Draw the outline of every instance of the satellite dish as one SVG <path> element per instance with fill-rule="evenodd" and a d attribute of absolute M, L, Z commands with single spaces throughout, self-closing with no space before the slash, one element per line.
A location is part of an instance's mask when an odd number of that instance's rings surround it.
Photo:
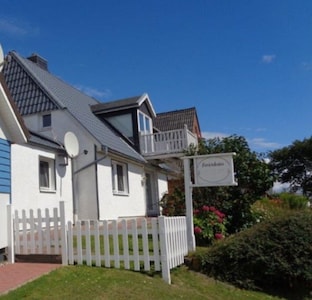
<path fill-rule="evenodd" d="M 1 44 L 0 45 L 0 73 L 2 71 L 4 64 L 4 57 L 3 50 Z"/>
<path fill-rule="evenodd" d="M 75 134 L 74 133 L 69 131 L 69 132 L 66 133 L 64 137 L 64 144 L 67 154 L 72 158 L 77 157 L 79 153 L 79 143 L 77 138 Z"/>

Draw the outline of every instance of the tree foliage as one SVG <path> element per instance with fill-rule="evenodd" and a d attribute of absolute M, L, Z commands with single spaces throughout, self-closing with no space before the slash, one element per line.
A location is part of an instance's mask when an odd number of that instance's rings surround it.
<path fill-rule="evenodd" d="M 202 140 L 197 148 L 190 148 L 186 155 L 200 155 L 235 152 L 234 161 L 235 176 L 238 182 L 238 186 L 206 187 L 197 187 L 193 188 L 193 205 L 194 211 L 200 209 L 204 206 L 212 206 L 225 214 L 226 220 L 226 228 L 228 233 L 234 233 L 255 223 L 255 219 L 251 209 L 252 204 L 265 195 L 268 190 L 273 186 L 274 179 L 271 175 L 270 169 L 262 156 L 250 150 L 247 142 L 244 137 L 233 135 L 222 139 L 217 138 L 206 140 Z M 171 195 L 165 195 L 161 201 L 162 211 L 164 215 L 178 215 L 185 214 L 185 200 L 183 179 L 176 187 L 174 191 Z"/>
<path fill-rule="evenodd" d="M 234 161 L 235 176 L 238 182 L 237 186 L 194 188 L 193 193 L 194 208 L 198 208 L 204 205 L 214 206 L 226 214 L 227 222 L 227 229 L 229 233 L 237 232 L 253 223 L 253 218 L 251 210 L 251 205 L 265 194 L 273 185 L 274 179 L 272 176 L 268 165 L 261 156 L 256 153 L 251 151 L 245 138 L 241 136 L 233 135 L 222 139 L 216 138 L 202 141 L 199 146 L 197 154 L 201 155 L 219 153 L 224 153 L 235 152 Z M 191 155 L 195 153 L 190 150 Z"/>
<path fill-rule="evenodd" d="M 311 137 L 302 141 L 296 140 L 289 146 L 273 151 L 269 153 L 270 162 L 270 166 L 277 178 L 281 183 L 289 183 L 291 191 L 294 192 L 301 190 L 304 195 L 310 197 L 312 196 L 312 137 Z"/>

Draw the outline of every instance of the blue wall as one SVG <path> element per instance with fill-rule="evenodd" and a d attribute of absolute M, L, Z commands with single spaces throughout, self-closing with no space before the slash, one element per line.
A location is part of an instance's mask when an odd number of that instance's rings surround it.
<path fill-rule="evenodd" d="M 0 193 L 5 193 L 10 194 L 11 190 L 11 153 L 10 144 L 11 143 L 6 140 L 0 139 Z"/>

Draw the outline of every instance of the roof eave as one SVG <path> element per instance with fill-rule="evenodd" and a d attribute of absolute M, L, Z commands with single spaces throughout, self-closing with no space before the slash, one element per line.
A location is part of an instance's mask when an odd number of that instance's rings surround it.
<path fill-rule="evenodd" d="M 148 163 L 143 157 L 142 155 L 140 159 L 138 158 L 131 157 L 115 150 L 110 148 L 108 148 L 108 153 L 110 153 L 114 155 L 117 155 L 118 157 L 122 157 L 127 160 L 133 161 L 141 164 L 145 164 Z M 103 147 L 105 147 L 104 144 Z"/>
<path fill-rule="evenodd" d="M 155 119 L 156 115 L 156 113 L 151 102 L 147 93 L 144 93 L 138 100 L 138 102 L 137 100 L 139 106 L 141 106 L 144 101 L 147 101 L 149 107 L 151 111 L 152 115 Z"/>

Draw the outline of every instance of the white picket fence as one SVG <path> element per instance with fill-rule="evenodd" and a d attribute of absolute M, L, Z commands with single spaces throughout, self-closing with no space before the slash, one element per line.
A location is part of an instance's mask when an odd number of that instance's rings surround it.
<path fill-rule="evenodd" d="M 184 258 L 188 253 L 185 217 L 161 217 L 149 219 L 126 219 L 119 221 L 77 221 L 75 225 L 70 222 L 65 223 L 64 205 L 61 201 L 59 213 L 56 207 L 50 216 L 49 210 L 45 210 L 43 215 L 42 210 L 37 210 L 36 216 L 31 209 L 28 214 L 24 211 L 20 213 L 16 211 L 13 218 L 14 230 L 14 241 L 10 244 L 14 245 L 14 254 L 62 254 L 62 265 L 73 264 L 86 264 L 90 266 L 99 266 L 129 269 L 137 271 L 141 270 L 150 271 L 150 270 L 161 271 L 163 279 L 170 284 L 171 283 L 170 270 L 184 263 Z"/>

